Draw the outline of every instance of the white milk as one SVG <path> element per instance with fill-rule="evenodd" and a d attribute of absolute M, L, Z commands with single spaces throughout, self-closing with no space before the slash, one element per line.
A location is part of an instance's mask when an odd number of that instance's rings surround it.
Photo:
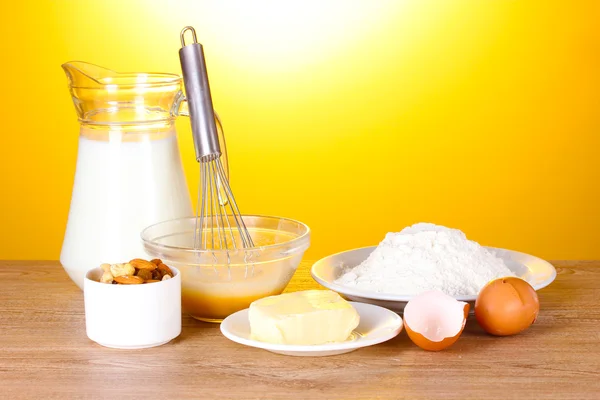
<path fill-rule="evenodd" d="M 166 132 L 149 134 L 138 133 L 128 136 L 136 141 L 121 141 L 122 134 L 118 132 L 104 133 L 103 137 L 96 141 L 93 134 L 80 136 L 77 163 L 68 222 L 60 259 L 63 266 L 73 281 L 82 289 L 84 276 L 87 271 L 104 263 L 125 262 L 133 258 L 148 258 L 141 245 L 140 233 L 145 227 L 161 221 L 193 215 L 188 189 L 182 167 L 174 129 Z"/>

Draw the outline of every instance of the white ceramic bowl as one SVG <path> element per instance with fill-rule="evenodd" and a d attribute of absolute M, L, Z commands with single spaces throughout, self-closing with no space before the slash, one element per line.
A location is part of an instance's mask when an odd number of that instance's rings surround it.
<path fill-rule="evenodd" d="M 166 281 L 137 285 L 115 285 L 98 282 L 103 272 L 99 267 L 87 272 L 84 281 L 84 292 L 86 327 L 87 336 L 96 343 L 106 347 L 125 349 L 147 348 L 162 345 L 177 337 L 181 332 L 181 277 L 179 271 L 175 268 L 171 267 L 174 277 Z"/>

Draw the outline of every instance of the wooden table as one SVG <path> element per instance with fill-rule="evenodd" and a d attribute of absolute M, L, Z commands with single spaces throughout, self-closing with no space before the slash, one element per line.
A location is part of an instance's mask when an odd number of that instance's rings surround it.
<path fill-rule="evenodd" d="M 526 332 L 512 337 L 498 338 L 484 334 L 475 321 L 470 319 L 461 338 L 453 347 L 438 353 L 426 352 L 416 347 L 403 332 L 391 341 L 343 355 L 321 358 L 287 357 L 233 343 L 221 335 L 217 325 L 184 318 L 182 334 L 169 344 L 157 348 L 127 351 L 104 348 L 86 338 L 82 293 L 69 279 L 57 262 L 0 262 L 0 327 L 0 398 L 176 398 L 264 398 L 321 399 L 382 398 L 504 399 L 509 398 L 552 399 L 600 399 L 600 262 L 555 262 L 559 275 L 553 285 L 539 292 L 542 310 L 536 323 Z M 287 288 L 291 291 L 318 287 L 309 276 L 309 262 L 304 262 Z"/>

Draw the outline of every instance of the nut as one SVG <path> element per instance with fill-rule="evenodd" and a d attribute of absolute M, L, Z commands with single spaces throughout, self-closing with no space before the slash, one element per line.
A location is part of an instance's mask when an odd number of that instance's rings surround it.
<path fill-rule="evenodd" d="M 105 272 L 110 272 L 110 269 L 111 265 L 107 263 L 104 263 L 100 265 L 100 268 Z"/>
<path fill-rule="evenodd" d="M 113 279 L 118 283 L 123 284 L 140 284 L 145 283 L 143 279 L 137 276 L 118 276 Z"/>
<path fill-rule="evenodd" d="M 114 278 L 110 271 L 110 270 L 104 272 L 100 280 L 100 282 L 105 283 L 112 283 Z M 106 265 L 108 265 L 107 263 Z M 110 265 L 109 266 L 110 268 Z"/>
<path fill-rule="evenodd" d="M 162 263 L 161 259 L 155 259 L 151 261 L 147 261 L 142 259 L 132 259 L 129 263 L 103 264 L 99 267 L 104 271 L 102 276 L 99 282 L 110 284 L 138 284 L 158 282 L 169 279 L 174 275 L 169 267 Z"/>
<path fill-rule="evenodd" d="M 157 280 L 161 280 L 163 276 L 163 271 L 159 269 L 156 269 L 152 271 L 152 279 Z"/>
<path fill-rule="evenodd" d="M 150 270 L 144 269 L 140 269 L 139 271 L 138 269 L 136 276 L 140 277 L 141 278 L 145 281 L 152 279 L 152 273 Z"/>
<path fill-rule="evenodd" d="M 110 271 L 115 278 L 119 276 L 131 276 L 135 274 L 135 268 L 129 263 L 124 263 L 120 264 L 112 264 L 110 267 Z"/>
<path fill-rule="evenodd" d="M 158 266 L 158 268 L 162 273 L 163 277 L 165 274 L 171 276 L 169 277 L 173 277 L 173 273 L 171 269 L 165 264 L 161 262 Z"/>
<path fill-rule="evenodd" d="M 134 259 L 128 262 L 136 268 L 141 270 L 144 269 L 152 271 L 153 270 L 157 268 L 157 265 L 151 262 L 141 259 Z"/>

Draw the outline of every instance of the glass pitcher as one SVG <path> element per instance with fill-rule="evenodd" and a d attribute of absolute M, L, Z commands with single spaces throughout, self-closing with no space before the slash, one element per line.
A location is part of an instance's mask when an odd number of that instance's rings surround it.
<path fill-rule="evenodd" d="M 71 279 L 82 289 L 86 271 L 105 263 L 120 263 L 135 258 L 147 258 L 141 243 L 140 232 L 146 227 L 158 222 L 194 215 L 178 149 L 174 120 L 179 115 L 187 115 L 187 103 L 182 92 L 182 79 L 179 75 L 163 73 L 120 73 L 84 62 L 70 62 L 62 65 L 68 79 L 71 96 L 80 122 L 79 147 L 69 215 L 60 258 L 61 263 Z M 221 128 L 219 130 L 223 150 L 225 145 Z"/>

